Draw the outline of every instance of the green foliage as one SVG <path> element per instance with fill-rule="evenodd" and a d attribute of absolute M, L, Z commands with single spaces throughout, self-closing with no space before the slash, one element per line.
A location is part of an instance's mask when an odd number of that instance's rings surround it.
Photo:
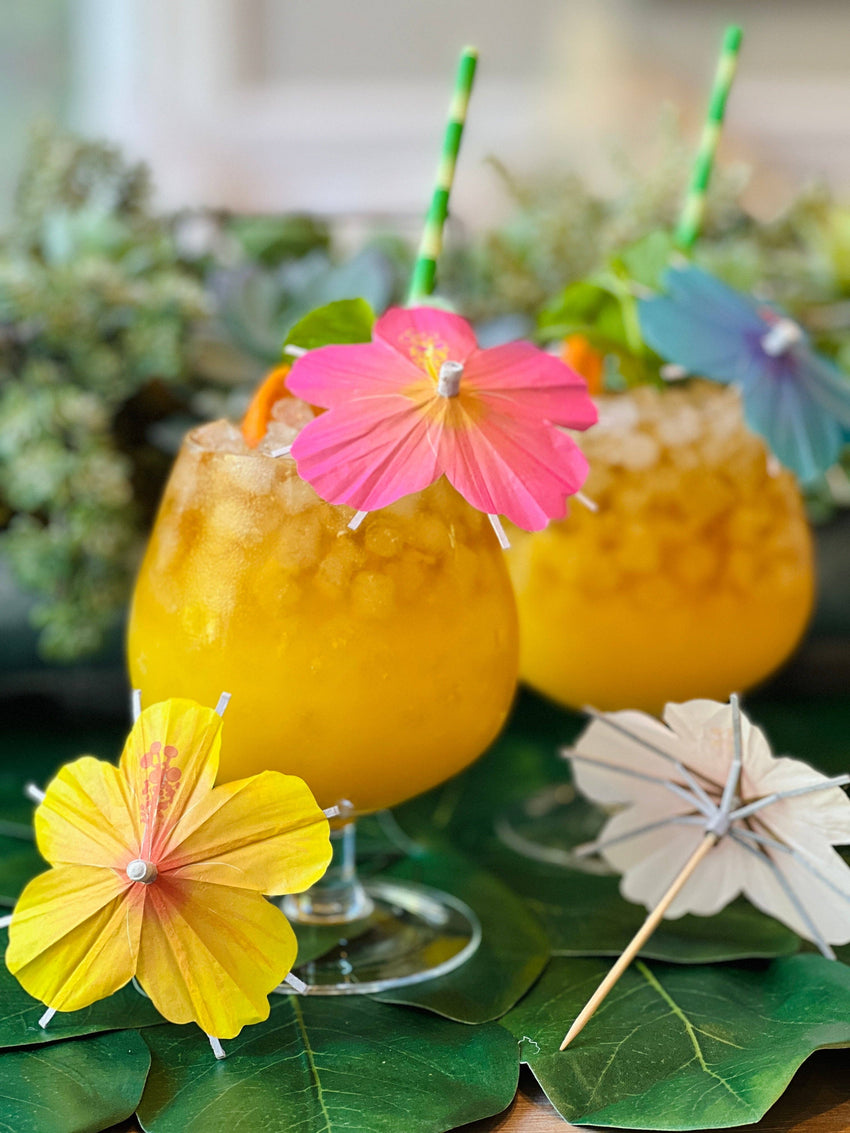
<path fill-rule="evenodd" d="M 43 130 L 35 136 L 18 194 L 14 222 L 0 244 L 0 526 L 0 548 L 22 586 L 38 595 L 34 614 L 44 655 L 68 660 L 96 650 L 123 605 L 140 546 L 140 530 L 157 493 L 164 461 L 152 456 L 145 434 L 148 424 L 170 405 L 187 376 L 187 345 L 191 326 L 208 311 L 202 288 L 181 264 L 168 228 L 150 212 L 148 179 L 142 167 L 126 165 L 116 150 Z"/>
<path fill-rule="evenodd" d="M 248 261 L 214 271 L 210 279 L 211 288 L 218 297 L 221 320 L 229 337 L 239 348 L 268 366 L 279 362 L 282 342 L 289 341 L 292 329 L 315 310 L 337 302 L 359 300 L 378 313 L 401 298 L 407 260 L 406 250 L 400 242 L 386 241 L 368 245 L 348 259 L 340 260 L 321 246 L 298 259 L 286 260 L 271 269 Z"/>

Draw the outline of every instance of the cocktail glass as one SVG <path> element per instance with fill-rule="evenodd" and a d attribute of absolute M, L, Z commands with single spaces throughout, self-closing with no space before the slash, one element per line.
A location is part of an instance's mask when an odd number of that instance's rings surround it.
<path fill-rule="evenodd" d="M 763 680 L 787 658 L 801 637 L 812 608 L 814 589 L 812 540 L 795 478 L 770 457 L 762 440 L 746 429 L 736 390 L 701 380 L 662 389 L 644 387 L 599 399 L 600 422 L 577 439 L 592 467 L 584 492 L 599 505 L 596 515 L 575 506 L 568 518 L 532 535 L 512 530 L 509 563 L 519 608 L 521 648 L 520 675 L 529 685 L 567 707 L 607 710 L 634 708 L 659 714 L 666 702 L 702 697 L 723 701 Z M 559 841 L 565 826 L 557 797 L 529 799 L 501 821 L 502 836 L 518 850 L 545 860 L 573 864 L 568 846 Z M 552 837 L 541 842 L 544 828 Z"/>
<path fill-rule="evenodd" d="M 269 455 L 296 435 L 294 429 L 276 422 L 258 449 L 248 449 L 237 429 L 223 421 L 190 432 L 175 463 L 136 586 L 129 623 L 129 673 L 146 702 L 178 694 L 213 703 L 223 689 L 231 693 L 219 778 L 228 781 L 271 768 L 303 777 L 323 807 L 339 806 L 344 812 L 334 832 L 335 858 L 325 878 L 305 894 L 284 899 L 286 912 L 298 925 L 311 926 L 309 951 L 325 951 L 296 971 L 315 991 L 328 994 L 380 990 L 444 973 L 466 960 L 481 935 L 474 914 L 457 899 L 412 885 L 380 880 L 364 886 L 356 876 L 353 819 L 411 798 L 461 770 L 485 749 L 504 723 L 515 689 L 518 658 L 516 611 L 504 557 L 486 517 L 469 506 L 445 481 L 367 517 L 356 532 L 347 528 L 354 510 L 325 504 L 298 476 L 292 458 Z M 297 415 L 299 406 L 290 399 L 284 411 Z"/>

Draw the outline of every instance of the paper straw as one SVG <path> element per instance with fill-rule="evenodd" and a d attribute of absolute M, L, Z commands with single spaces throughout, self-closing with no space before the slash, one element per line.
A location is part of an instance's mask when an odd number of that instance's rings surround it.
<path fill-rule="evenodd" d="M 675 236 L 677 245 L 684 250 L 689 250 L 698 236 L 705 212 L 706 196 L 725 113 L 726 105 L 735 75 L 742 38 L 742 29 L 735 24 L 726 28 L 698 153 L 693 167 L 691 180 Z"/>
<path fill-rule="evenodd" d="M 443 230 L 448 211 L 448 203 L 478 59 L 477 50 L 466 47 L 462 52 L 456 76 L 454 92 L 445 133 L 441 158 L 408 294 L 408 306 L 414 306 L 433 293 L 436 275 L 436 266 L 442 246 Z"/>

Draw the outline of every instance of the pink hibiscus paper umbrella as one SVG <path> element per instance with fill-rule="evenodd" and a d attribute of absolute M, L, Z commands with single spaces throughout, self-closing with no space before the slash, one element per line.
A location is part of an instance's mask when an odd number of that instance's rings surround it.
<path fill-rule="evenodd" d="M 579 855 L 600 854 L 622 874 L 622 895 L 651 909 L 649 916 L 570 1028 L 561 1050 L 580 1032 L 663 917 L 716 914 L 739 894 L 814 943 L 827 958 L 836 959 L 830 945 L 850 942 L 850 869 L 833 845 L 850 843 L 850 801 L 841 788 L 850 781 L 848 773 L 829 778 L 799 760 L 773 756 L 764 734 L 741 714 L 736 696 L 726 705 L 704 699 L 666 706 L 663 722 L 637 711 L 597 714 L 573 748 L 563 753 L 572 762 L 576 787 L 599 804 L 621 808 L 607 822 L 596 841 L 578 849 Z"/>
<path fill-rule="evenodd" d="M 322 347 L 297 358 L 287 382 L 290 390 L 306 401 L 329 411 L 307 423 L 290 448 L 300 475 L 328 502 L 356 507 L 355 528 L 367 513 L 427 487 L 443 475 L 473 506 L 488 514 L 504 547 L 508 543 L 498 518 L 502 514 L 519 527 L 536 531 L 565 514 L 567 497 L 578 492 L 587 474 L 587 462 L 573 440 L 558 428 L 585 429 L 598 418 L 583 379 L 562 362 L 524 341 L 480 350 L 470 325 L 458 315 L 430 307 L 392 308 L 375 322 L 371 343 Z"/>

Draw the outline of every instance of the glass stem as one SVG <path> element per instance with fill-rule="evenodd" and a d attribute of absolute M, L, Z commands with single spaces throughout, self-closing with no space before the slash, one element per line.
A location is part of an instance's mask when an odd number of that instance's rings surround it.
<path fill-rule="evenodd" d="M 360 882 L 356 871 L 356 830 L 354 821 L 331 830 L 332 860 L 324 876 L 304 893 L 286 896 L 283 903 L 283 910 L 290 921 L 308 924 L 344 924 L 366 917 L 373 911 L 373 902 Z"/>

